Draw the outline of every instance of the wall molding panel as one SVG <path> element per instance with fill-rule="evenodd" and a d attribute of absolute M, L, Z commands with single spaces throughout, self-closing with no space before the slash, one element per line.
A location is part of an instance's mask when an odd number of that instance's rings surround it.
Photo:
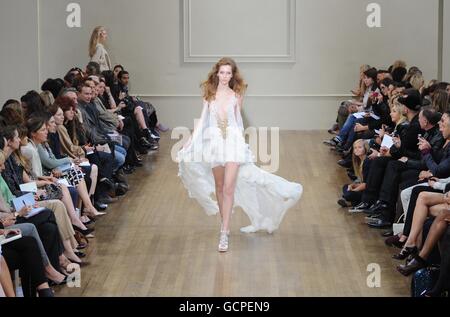
<path fill-rule="evenodd" d="M 284 18 L 278 20 L 285 22 L 285 34 L 280 34 L 279 36 L 287 38 L 286 52 L 279 54 L 255 54 L 250 52 L 243 54 L 242 53 L 228 54 L 228 56 L 234 58 L 238 62 L 251 62 L 256 63 L 260 62 L 267 63 L 296 63 L 296 57 L 295 51 L 296 43 L 296 0 L 272 0 L 278 2 L 285 1 L 288 9 Z M 205 16 L 206 12 L 195 12 L 193 4 L 193 0 L 183 0 L 183 40 L 184 63 L 208 63 L 215 62 L 224 55 L 219 52 L 213 54 L 209 53 L 202 53 L 200 48 L 195 46 L 195 36 L 202 36 L 195 33 L 192 21 L 195 19 L 195 14 L 201 14 Z"/>

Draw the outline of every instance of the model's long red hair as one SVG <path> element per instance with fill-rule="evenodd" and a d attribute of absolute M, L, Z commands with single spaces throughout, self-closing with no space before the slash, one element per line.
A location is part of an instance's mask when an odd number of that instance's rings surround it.
<path fill-rule="evenodd" d="M 218 73 L 221 66 L 229 65 L 232 69 L 232 77 L 229 83 L 229 87 L 239 96 L 243 96 L 247 87 L 247 85 L 243 79 L 235 62 L 232 58 L 224 57 L 219 60 L 214 66 L 208 75 L 207 80 L 202 83 L 201 87 L 203 91 L 203 98 L 209 102 L 215 99 L 217 89 L 219 82 Z"/>

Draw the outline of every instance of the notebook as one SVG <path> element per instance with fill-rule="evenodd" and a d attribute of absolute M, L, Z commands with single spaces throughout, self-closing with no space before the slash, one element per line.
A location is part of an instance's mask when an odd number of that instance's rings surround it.
<path fill-rule="evenodd" d="M 37 186 L 36 182 L 31 182 L 27 183 L 21 184 L 19 186 L 21 191 L 24 192 L 29 192 L 36 193 L 37 191 Z"/>
<path fill-rule="evenodd" d="M 28 193 L 28 194 L 15 198 L 12 201 L 14 207 L 17 212 L 21 210 L 24 206 L 34 206 L 36 202 L 35 201 L 34 194 L 32 193 Z M 42 212 L 46 208 L 42 207 L 36 207 L 38 208 L 34 208 L 24 217 L 27 218 L 27 219 Z"/>
<path fill-rule="evenodd" d="M 381 147 L 386 147 L 390 149 L 394 144 L 393 139 L 392 137 L 388 135 L 384 135 L 382 142 Z"/>

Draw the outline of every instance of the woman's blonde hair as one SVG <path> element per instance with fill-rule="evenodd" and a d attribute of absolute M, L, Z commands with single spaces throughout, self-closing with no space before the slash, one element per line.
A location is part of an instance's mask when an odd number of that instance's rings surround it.
<path fill-rule="evenodd" d="M 232 69 L 232 77 L 229 83 L 229 86 L 237 95 L 242 96 L 245 92 L 247 85 L 244 81 L 234 60 L 230 58 L 224 57 L 217 62 L 209 73 L 207 80 L 202 83 L 201 87 L 203 91 L 203 98 L 209 102 L 215 98 L 215 96 L 219 82 L 218 73 L 221 66 L 229 65 Z"/>
<path fill-rule="evenodd" d="M 405 68 L 407 67 L 407 63 L 405 61 L 401 60 L 396 60 L 394 63 L 392 68 L 393 70 L 399 67 Z"/>
<path fill-rule="evenodd" d="M 413 74 L 409 81 L 412 87 L 418 90 L 420 90 L 425 85 L 425 81 L 423 75 L 419 73 Z"/>
<path fill-rule="evenodd" d="M 105 27 L 101 26 L 97 26 L 93 31 L 89 42 L 89 55 L 91 59 L 95 54 L 96 50 L 97 43 L 98 44 L 99 42 L 100 34 L 104 29 L 105 31 Z"/>
<path fill-rule="evenodd" d="M 42 91 L 40 94 L 40 96 L 47 110 L 48 110 L 48 108 L 54 104 L 55 100 L 51 92 L 49 91 Z"/>
<path fill-rule="evenodd" d="M 357 139 L 353 144 L 353 148 L 354 146 L 362 142 L 365 150 L 364 157 L 362 158 L 359 157 L 354 154 L 354 151 L 352 154 L 352 159 L 353 167 L 355 174 L 361 182 L 364 182 L 363 177 L 363 169 L 364 161 L 369 151 L 369 146 L 368 142 L 367 142 L 362 139 Z"/>
<path fill-rule="evenodd" d="M 363 77 L 364 79 L 364 72 L 371 68 L 371 66 L 367 64 L 364 64 L 360 66 L 360 77 L 358 86 L 359 90 L 359 95 L 355 96 L 358 97 L 362 100 L 362 98 L 364 95 L 367 88 L 367 87 L 364 82 Z"/>
<path fill-rule="evenodd" d="M 396 127 L 397 126 L 401 124 L 406 121 L 407 121 L 407 118 L 405 114 L 405 106 L 398 102 L 398 97 L 393 100 L 393 104 L 391 110 L 396 112 L 399 113 L 400 113 L 400 120 L 396 123 Z"/>

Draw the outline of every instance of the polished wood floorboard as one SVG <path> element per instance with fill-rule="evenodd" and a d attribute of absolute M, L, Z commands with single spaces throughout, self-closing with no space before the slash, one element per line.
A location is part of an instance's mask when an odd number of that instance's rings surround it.
<path fill-rule="evenodd" d="M 394 269 L 398 262 L 390 258 L 396 250 L 385 246 L 380 230 L 370 229 L 364 224 L 364 216 L 360 214 L 351 214 L 336 205 L 343 184 L 348 181 L 345 171 L 336 164 L 338 157 L 322 144 L 322 140 L 330 136 L 325 132 L 308 132 L 286 131 L 280 133 L 280 167 L 277 174 L 292 181 L 300 182 L 304 188 L 303 197 L 295 207 L 288 211 L 278 231 L 271 235 L 265 233 L 243 234 L 238 231 L 240 227 L 250 223 L 241 209 L 233 214 L 229 253 L 219 254 L 216 250 L 218 242 L 219 216 L 207 216 L 195 201 L 189 198 L 177 174 L 177 165 L 170 158 L 170 150 L 175 141 L 170 139 L 170 133 L 162 134 L 160 152 L 146 156 L 146 164 L 129 177 L 130 192 L 110 207 L 107 215 L 96 222 L 96 238 L 91 240 L 86 259 L 92 264 L 82 268 L 80 289 L 61 286 L 56 289 L 59 296 L 288 296 L 408 296 L 410 279 L 402 276 Z M 370 263 L 378 263 L 381 269 L 381 288 L 369 288 L 366 281 L 370 273 L 366 270 Z"/>

